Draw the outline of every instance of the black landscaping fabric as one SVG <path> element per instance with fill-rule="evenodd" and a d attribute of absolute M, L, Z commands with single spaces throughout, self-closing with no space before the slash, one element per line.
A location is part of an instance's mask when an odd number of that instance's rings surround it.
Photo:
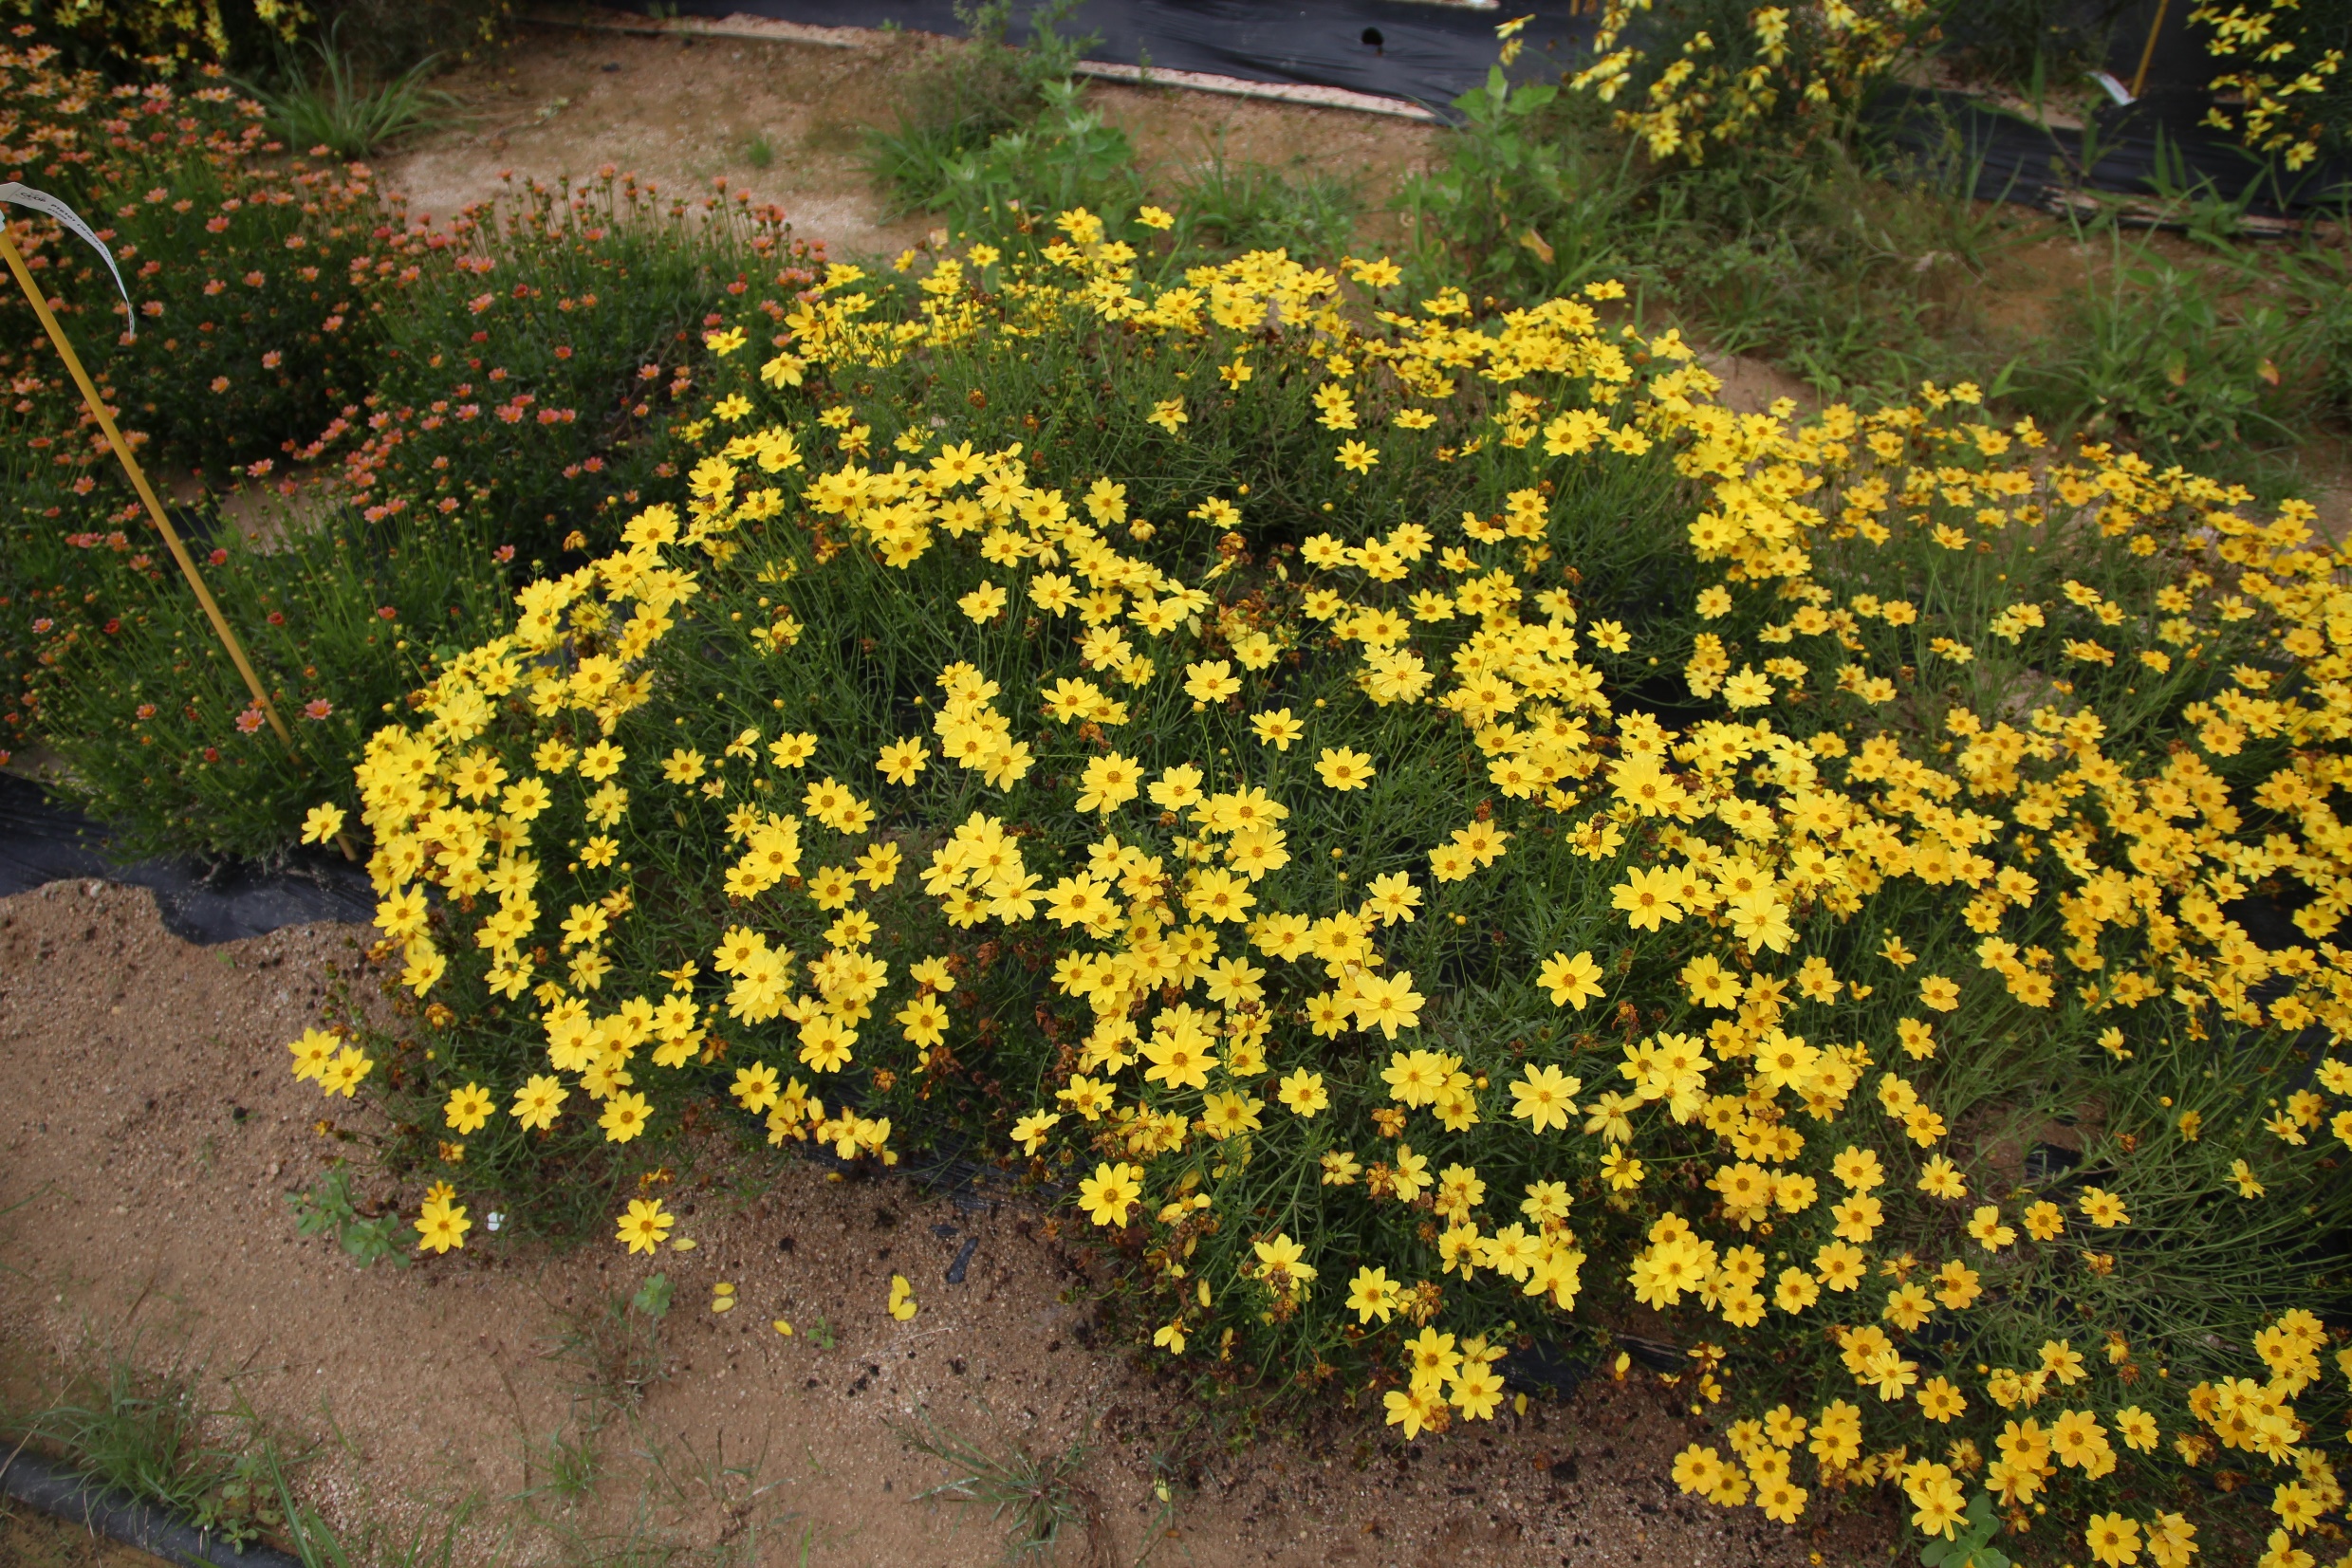
<path fill-rule="evenodd" d="M 1571 67 L 1598 27 L 1598 0 L 1539 0 L 1489 9 L 1396 0 L 1329 0 L 1311 6 L 1232 0 L 1084 0 L 1064 30 L 1101 36 L 1089 58 L 1266 83 L 1338 87 L 1412 101 L 1456 120 L 1453 101 L 1483 82 L 1497 54 L 1497 22 L 1531 12 L 1514 78 L 1541 81 Z M 2215 68 L 2185 20 L 2186 3 L 2168 5 L 2140 100 L 2102 108 L 2089 134 L 2091 165 L 2083 168 L 2084 133 L 2048 128 L 1960 93 L 1898 86 L 1882 94 L 1868 117 L 1911 156 L 1973 174 L 1977 196 L 2044 206 L 2067 187 L 2156 198 L 2206 181 L 2206 193 L 2266 216 L 2300 216 L 2327 212 L 2352 201 L 2352 166 L 2341 158 L 2293 174 L 2252 157 L 2232 138 L 2200 123 L 2210 101 L 2203 85 Z M 952 0 L 682 0 L 676 14 L 712 19 L 741 13 L 825 27 L 883 27 L 954 35 L 963 32 Z M 2135 74 L 2156 12 L 2155 0 L 2141 0 L 2114 28 L 2107 67 L 2127 83 Z M 1017 44 L 1028 37 L 1027 22 L 1016 19 L 1008 35 Z"/>
<path fill-rule="evenodd" d="M 0 774 L 0 895 L 17 894 L 61 879 L 89 878 L 147 887 L 154 892 L 163 926 L 181 939 L 205 946 L 254 936 L 287 926 L 324 921 L 372 922 L 376 900 L 365 871 L 335 855 L 295 854 L 274 867 L 235 859 L 206 861 L 188 858 L 127 858 L 115 852 L 109 831 L 52 799 L 32 780 Z"/>

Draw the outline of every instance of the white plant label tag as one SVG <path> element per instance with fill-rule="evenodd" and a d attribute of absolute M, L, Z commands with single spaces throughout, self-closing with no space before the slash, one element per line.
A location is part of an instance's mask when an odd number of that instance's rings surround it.
<path fill-rule="evenodd" d="M 51 217 L 98 251 L 105 261 L 126 306 L 126 320 L 130 336 L 136 335 L 136 313 L 130 309 L 128 294 L 110 249 L 69 205 L 47 193 L 15 182 L 0 182 L 0 201 L 28 208 Z"/>

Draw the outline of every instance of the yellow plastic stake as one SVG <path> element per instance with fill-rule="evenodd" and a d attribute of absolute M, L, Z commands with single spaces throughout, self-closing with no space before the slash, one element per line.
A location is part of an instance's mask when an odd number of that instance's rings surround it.
<path fill-rule="evenodd" d="M 0 251 L 73 378 L 88 408 L 126 472 L 150 517 L 192 587 L 212 626 L 231 656 L 255 702 L 290 752 L 300 757 L 292 736 L 269 697 L 175 528 L 30 272 L 5 224 L 0 221 Z M 338 835 L 339 844 L 348 858 L 357 857 L 346 837 Z"/>
<path fill-rule="evenodd" d="M 2159 0 L 2130 89 L 2135 101 L 2142 95 L 2145 82 L 2150 69 L 2154 51 L 2166 17 L 2170 0 Z"/>

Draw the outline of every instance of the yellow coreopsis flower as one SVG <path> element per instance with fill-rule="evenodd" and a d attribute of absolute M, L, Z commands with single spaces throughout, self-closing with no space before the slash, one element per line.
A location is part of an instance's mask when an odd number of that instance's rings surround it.
<path fill-rule="evenodd" d="M 1131 1209 L 1139 1204 L 1141 1193 L 1141 1170 L 1122 1160 L 1117 1163 L 1102 1162 L 1093 1176 L 1082 1179 L 1080 1186 L 1080 1205 L 1095 1224 L 1106 1227 L 1124 1227 Z"/>
<path fill-rule="evenodd" d="M 676 1217 L 664 1211 L 658 1200 L 632 1199 L 618 1224 L 618 1237 L 632 1254 L 642 1252 L 650 1254 L 657 1250 L 676 1223 Z"/>

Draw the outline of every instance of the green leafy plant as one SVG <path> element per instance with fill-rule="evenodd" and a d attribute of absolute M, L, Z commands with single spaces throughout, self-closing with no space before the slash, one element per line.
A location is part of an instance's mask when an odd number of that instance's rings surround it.
<path fill-rule="evenodd" d="M 655 1272 L 644 1281 L 631 1299 L 630 1309 L 651 1320 L 657 1321 L 667 1315 L 673 1301 L 673 1284 L 666 1273 Z"/>
<path fill-rule="evenodd" d="M 1069 80 L 1074 65 L 1097 41 L 1094 35 L 1067 36 L 1061 30 L 1076 9 L 1076 0 L 1051 0 L 1029 12 L 1027 46 L 1012 46 L 1007 40 L 1012 18 L 1011 0 L 956 1 L 956 14 L 970 35 L 968 41 L 919 70 L 906 83 L 893 126 L 866 133 L 867 169 L 905 211 L 937 207 L 948 201 L 952 189 L 951 170 L 1004 133 L 1020 131 L 1046 110 L 1046 87 Z"/>
<path fill-rule="evenodd" d="M 1637 224 L 1634 210 L 1642 189 L 1631 144 L 1611 145 L 1591 108 L 1549 83 L 1513 83 L 1497 66 L 1484 83 L 1454 101 L 1463 123 L 1444 139 L 1442 164 L 1407 177 L 1398 205 L 1408 226 L 1417 275 L 1427 280 L 1458 277 L 1526 299 L 1575 288 L 1600 276 L 1623 274 Z"/>
<path fill-rule="evenodd" d="M 2001 1531 L 2003 1522 L 1993 1510 L 1991 1497 L 1981 1490 L 1971 1499 L 1965 1518 L 1951 1539 L 1932 1539 L 1919 1550 L 1923 1568 L 2010 1568 L 2011 1559 L 1990 1543 Z"/>
<path fill-rule="evenodd" d="M 297 1233 L 306 1238 L 329 1236 L 364 1269 L 382 1259 L 405 1268 L 416 1238 L 414 1228 L 396 1212 L 365 1214 L 352 1194 L 349 1168 L 340 1163 L 331 1166 L 308 1190 L 287 1196 L 294 1212 Z"/>
<path fill-rule="evenodd" d="M 673 1286 L 665 1272 L 651 1274 L 630 1296 L 612 1298 L 597 1307 L 560 1313 L 558 1335 L 546 1355 L 565 1375 L 576 1409 L 583 1411 L 587 1431 L 592 1434 L 613 1416 L 636 1410 L 648 1388 L 668 1375 L 661 1329 L 672 1303 Z"/>
<path fill-rule="evenodd" d="M 2012 1565 L 2008 1554 L 1992 1544 L 1992 1538 L 2002 1532 L 2002 1517 L 1992 1511 L 1992 1494 L 1977 1493 L 1969 1499 L 1969 1515 L 1953 1531 L 1953 1540 L 1932 1540 L 1919 1549 L 1919 1563 L 1926 1568 L 2008 1568 Z"/>
<path fill-rule="evenodd" d="M 1040 90 L 1043 107 L 1036 119 L 1023 127 L 1000 132 L 982 148 L 943 165 L 938 199 L 959 232 L 987 232 L 1031 223 L 1041 216 L 1083 207 L 1117 222 L 1135 210 L 1143 191 L 1132 145 L 1122 131 L 1109 124 L 1100 110 L 1083 106 L 1084 88 L 1073 80 L 1046 83 Z"/>

